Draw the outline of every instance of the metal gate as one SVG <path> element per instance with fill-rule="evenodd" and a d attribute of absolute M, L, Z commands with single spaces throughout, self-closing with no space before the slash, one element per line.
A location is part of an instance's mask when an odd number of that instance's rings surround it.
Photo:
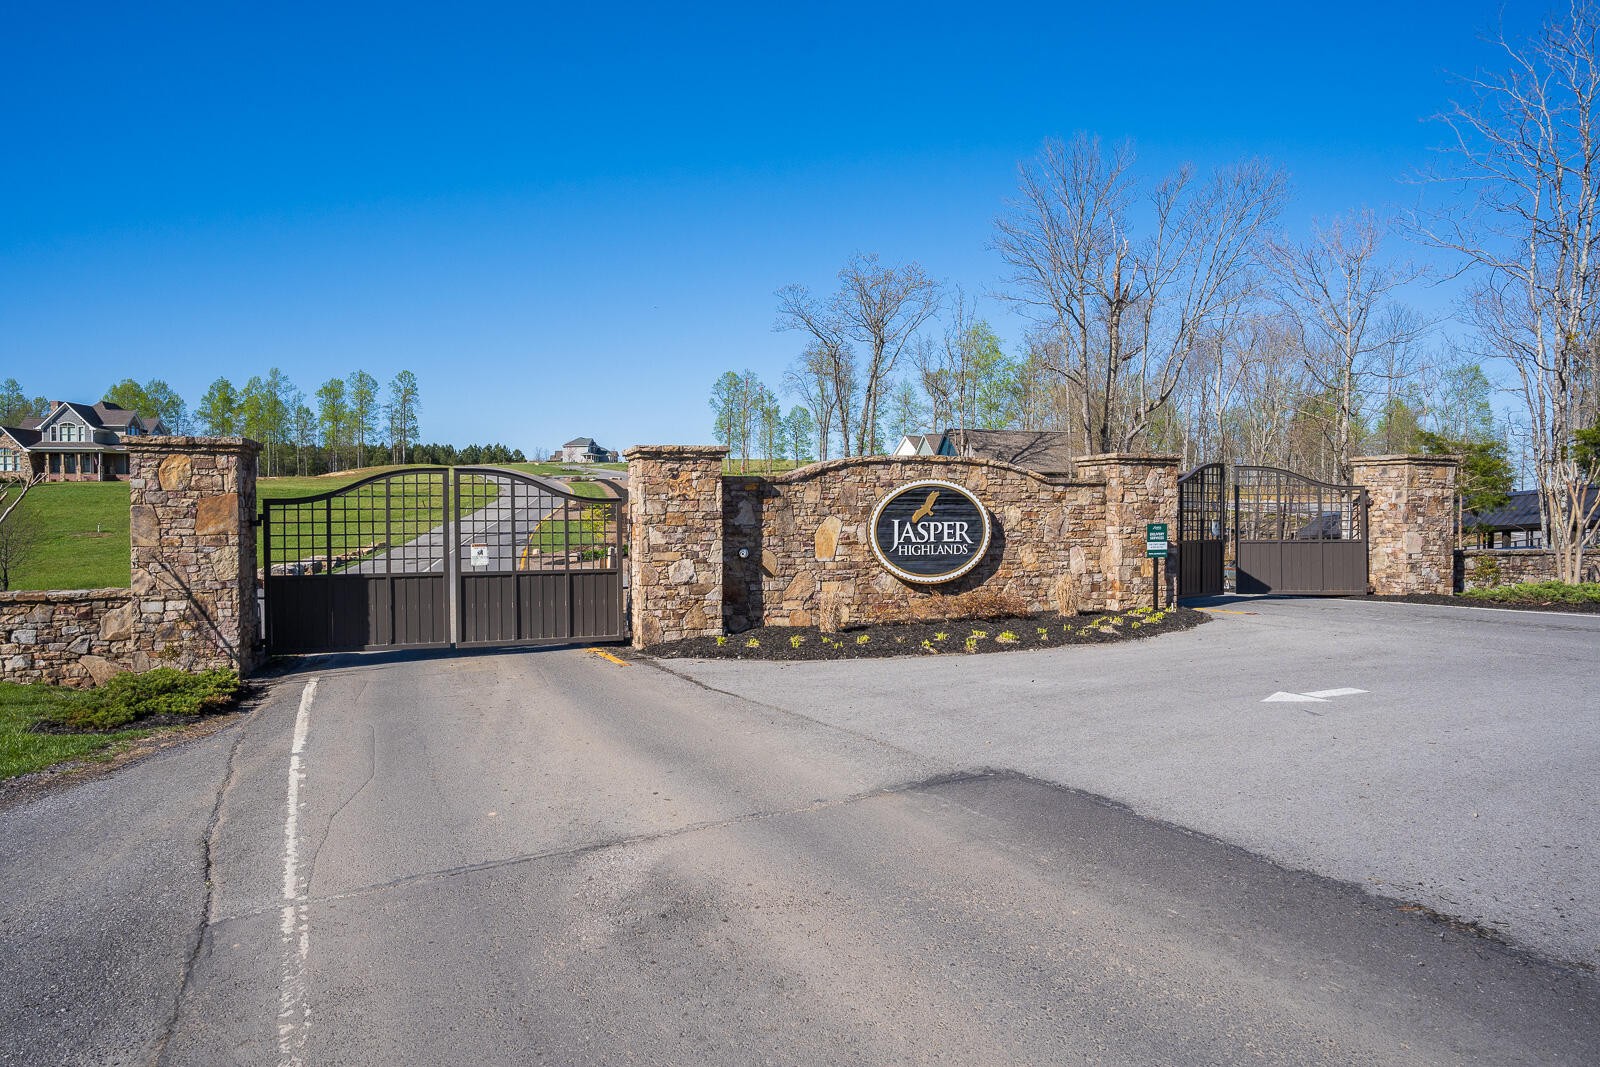
<path fill-rule="evenodd" d="M 1224 590 L 1224 556 L 1227 528 L 1226 474 L 1224 464 L 1213 463 L 1197 467 L 1179 480 L 1178 563 L 1178 591 L 1180 597 L 1220 595 Z"/>
<path fill-rule="evenodd" d="M 1242 594 L 1282 593 L 1287 594 L 1364 595 L 1368 592 L 1367 495 L 1362 487 L 1325 483 L 1273 467 L 1243 466 L 1235 468 L 1234 496 L 1237 591 Z"/>
<path fill-rule="evenodd" d="M 551 481 L 497 468 L 415 468 L 384 473 L 321 495 L 264 502 L 261 539 L 266 641 L 271 654 L 484 645 L 509 645 L 624 639 L 623 575 L 625 494 L 610 482 L 613 498 L 582 497 Z"/>
<path fill-rule="evenodd" d="M 623 598 L 624 510 L 620 499 L 597 499 L 578 496 L 551 481 L 493 468 L 457 468 L 454 475 L 458 554 L 457 578 L 460 621 L 458 645 L 498 645 L 620 640 L 624 637 Z"/>

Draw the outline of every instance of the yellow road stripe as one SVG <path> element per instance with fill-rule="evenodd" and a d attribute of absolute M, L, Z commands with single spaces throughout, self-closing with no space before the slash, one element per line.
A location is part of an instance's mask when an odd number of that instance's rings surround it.
<path fill-rule="evenodd" d="M 628 662 L 603 649 L 597 648 L 592 648 L 585 650 L 614 664 L 625 667 L 630 665 Z"/>

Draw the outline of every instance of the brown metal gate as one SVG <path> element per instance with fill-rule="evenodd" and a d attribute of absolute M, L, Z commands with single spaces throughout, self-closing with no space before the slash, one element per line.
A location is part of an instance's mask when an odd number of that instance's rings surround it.
<path fill-rule="evenodd" d="M 1224 464 L 1213 463 L 1197 467 L 1179 480 L 1178 551 L 1178 591 L 1180 597 L 1221 595 L 1224 590 L 1224 556 L 1227 528 L 1226 474 Z"/>
<path fill-rule="evenodd" d="M 623 599 L 624 510 L 621 490 L 604 482 L 617 496 L 601 499 L 576 495 L 554 482 L 511 471 L 488 468 L 457 468 L 454 475 L 460 618 L 458 645 L 522 645 L 576 641 L 616 641 L 624 638 Z"/>
<path fill-rule="evenodd" d="M 623 562 L 625 540 L 625 493 L 612 483 L 601 482 L 612 494 L 603 499 L 580 496 L 551 481 L 497 468 L 415 468 L 384 473 L 321 495 L 263 502 L 261 541 L 266 642 L 271 654 L 621 640 L 625 637 Z"/>
<path fill-rule="evenodd" d="M 1368 588 L 1368 498 L 1362 487 L 1325 483 L 1273 467 L 1243 466 L 1235 468 L 1234 499 L 1237 590 L 1240 594 L 1366 595 Z"/>

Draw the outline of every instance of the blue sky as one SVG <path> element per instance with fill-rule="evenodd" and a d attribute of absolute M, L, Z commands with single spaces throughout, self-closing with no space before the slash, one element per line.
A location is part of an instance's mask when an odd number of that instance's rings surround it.
<path fill-rule="evenodd" d="M 1004 268 L 986 245 L 1016 170 L 1045 137 L 1085 132 L 1134 141 L 1147 174 L 1262 155 L 1289 171 L 1296 191 L 1282 227 L 1299 235 L 1313 217 L 1414 201 L 1404 176 L 1427 164 L 1442 130 L 1423 121 L 1451 97 L 1450 74 L 1497 62 L 1478 37 L 1502 16 L 1494 3 L 1451 4 L 982 6 L 978 5 L 643 6 L 603 8 L 308 5 L 10 5 L 0 20 L 0 77 L 7 158 L 0 179 L 0 377 L 17 377 L 30 395 L 90 400 L 123 375 L 165 378 L 193 403 L 219 373 L 236 381 L 279 365 L 309 394 L 326 378 L 362 367 L 382 380 L 407 367 L 422 380 L 424 439 L 550 448 L 581 434 L 609 445 L 710 440 L 709 385 L 722 370 L 751 368 L 775 385 L 802 342 L 773 330 L 775 288 L 796 281 L 824 291 L 850 252 L 874 251 L 980 294 L 998 290 Z M 1004 339 L 1019 340 L 1023 327 L 999 301 L 984 308 Z M 1510 29 L 1528 30 L 1543 6 L 1507 10 Z M 1416 301 L 1445 309 L 1449 292 L 1429 288 Z"/>

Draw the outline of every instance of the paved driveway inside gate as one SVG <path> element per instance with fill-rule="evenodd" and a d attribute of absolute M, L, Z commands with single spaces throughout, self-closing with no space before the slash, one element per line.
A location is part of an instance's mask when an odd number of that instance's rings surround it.
<path fill-rule="evenodd" d="M 1600 621 L 1381 604 L 1278 601 L 1238 605 L 1201 630 L 1142 644 L 930 660 L 785 665 L 617 664 L 579 650 L 463 656 L 330 657 L 276 683 L 271 699 L 235 729 L 0 812 L 0 1063 L 340 1064 L 841 1063 L 1587 1063 L 1600 1043 L 1600 1004 L 1591 973 L 1497 945 L 1369 890 L 1481 922 L 1552 957 L 1592 963 L 1597 922 L 1594 657 Z"/>

